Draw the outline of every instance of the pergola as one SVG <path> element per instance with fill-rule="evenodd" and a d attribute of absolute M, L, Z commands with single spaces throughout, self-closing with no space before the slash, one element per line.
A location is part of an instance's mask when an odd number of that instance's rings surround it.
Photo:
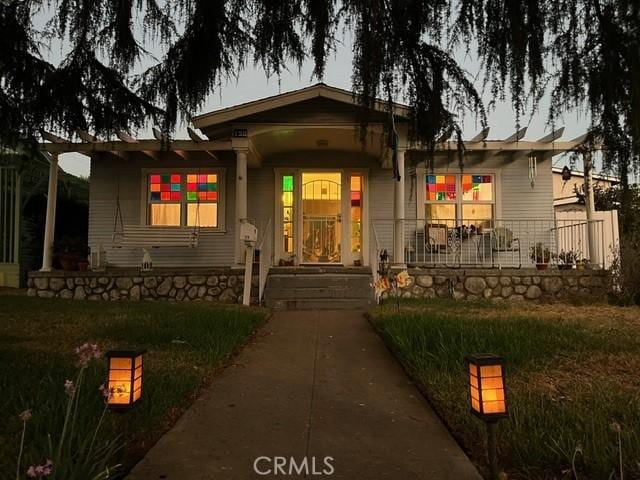
<path fill-rule="evenodd" d="M 153 129 L 154 139 L 137 139 L 124 132 L 117 132 L 118 140 L 102 140 L 82 130 L 76 131 L 80 141 L 72 141 L 50 133 L 43 133 L 44 141 L 40 144 L 41 152 L 50 159 L 50 166 L 42 271 L 51 271 L 52 265 L 57 186 L 58 156 L 64 153 L 76 152 L 89 156 L 96 154 L 111 155 L 124 159 L 129 155 L 142 155 L 154 160 L 161 155 L 172 155 L 185 160 L 206 155 L 216 158 L 235 154 L 236 174 L 236 222 L 240 224 L 247 221 L 247 180 L 248 154 L 254 154 L 256 150 L 246 129 L 234 130 L 232 138 L 211 140 L 193 128 L 188 127 L 189 139 L 172 139 L 157 128 Z M 537 161 L 547 159 L 564 152 L 576 150 L 585 140 L 586 135 L 567 141 L 559 140 L 564 132 L 564 126 L 535 141 L 524 140 L 527 128 L 522 128 L 504 140 L 488 140 L 489 128 L 485 129 L 477 135 L 464 142 L 465 161 L 470 165 L 478 164 L 489 158 L 497 157 L 508 163 L 529 159 L 530 168 L 535 168 Z M 402 225 L 405 218 L 404 192 L 405 156 L 420 158 L 429 153 L 421 146 L 408 142 L 406 132 L 401 132 L 397 160 L 401 181 L 394 181 L 394 263 L 403 264 L 404 229 Z M 434 165 L 447 161 L 458 151 L 458 143 L 447 138 L 441 138 L 435 151 Z M 585 155 L 585 188 L 587 195 L 587 219 L 591 220 L 595 210 L 593 197 L 591 156 Z M 391 168 L 391 151 L 381 147 L 379 160 L 382 168 Z M 236 263 L 243 264 L 243 248 L 239 238 L 236 242 Z M 349 128 L 357 128 L 356 124 Z"/>

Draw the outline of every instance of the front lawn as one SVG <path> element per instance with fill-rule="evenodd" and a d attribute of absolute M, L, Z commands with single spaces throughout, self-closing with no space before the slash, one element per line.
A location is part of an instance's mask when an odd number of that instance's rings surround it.
<path fill-rule="evenodd" d="M 486 473 L 484 424 L 469 413 L 468 389 L 464 358 L 469 353 L 493 353 L 505 356 L 510 410 L 510 419 L 499 422 L 499 462 L 511 479 L 620 479 L 619 432 L 622 449 L 624 478 L 640 478 L 640 307 L 626 308 L 603 305 L 582 306 L 531 304 L 506 304 L 434 301 L 427 303 L 405 303 L 398 314 L 392 305 L 372 310 L 369 318 L 474 461 Z"/>
<path fill-rule="evenodd" d="M 218 306 L 202 303 L 174 304 L 163 302 L 87 302 L 60 299 L 50 300 L 11 296 L 0 296 L 0 447 L 0 466 L 14 478 L 22 428 L 21 412 L 30 408 L 33 417 L 26 424 L 25 447 L 20 478 L 24 478 L 28 466 L 42 463 L 52 455 L 47 436 L 51 433 L 54 446 L 61 431 L 68 398 L 64 387 L 65 379 L 75 380 L 78 373 L 76 347 L 85 343 L 96 343 L 101 350 L 120 347 L 146 347 L 143 403 L 126 414 L 107 414 L 98 434 L 97 447 L 120 435 L 116 442 L 123 447 L 114 460 L 124 463 L 125 470 L 141 457 L 190 404 L 216 371 L 266 319 L 267 311 L 233 306 Z M 98 388 L 105 380 L 106 364 L 104 359 L 92 361 L 86 370 L 79 402 L 77 441 L 84 442 L 82 435 L 91 436 L 104 408 Z"/>

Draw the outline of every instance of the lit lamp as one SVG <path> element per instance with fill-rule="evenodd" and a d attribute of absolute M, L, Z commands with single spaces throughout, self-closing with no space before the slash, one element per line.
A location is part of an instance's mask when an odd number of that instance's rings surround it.
<path fill-rule="evenodd" d="M 465 357 L 468 365 L 471 412 L 478 417 L 486 422 L 488 435 L 488 454 L 492 478 L 497 480 L 499 472 L 497 461 L 496 426 L 498 419 L 508 417 L 504 370 L 504 358 L 491 354 L 476 354 Z"/>
<path fill-rule="evenodd" d="M 116 411 L 124 411 L 128 410 L 134 406 L 141 400 L 142 394 L 143 370 L 143 358 L 144 350 L 112 350 L 106 353 L 108 364 L 108 385 L 109 397 L 107 401 L 109 408 Z"/>

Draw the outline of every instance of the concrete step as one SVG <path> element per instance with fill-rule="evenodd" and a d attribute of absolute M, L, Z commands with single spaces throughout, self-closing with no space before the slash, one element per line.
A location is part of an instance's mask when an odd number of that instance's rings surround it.
<path fill-rule="evenodd" d="M 278 310 L 336 310 L 359 309 L 368 309 L 373 303 L 373 301 L 358 299 L 316 299 L 276 300 L 266 299 L 266 306 Z"/>
<path fill-rule="evenodd" d="M 266 305 L 276 309 L 345 309 L 368 308 L 373 302 L 373 293 L 370 285 L 372 280 L 370 269 L 359 267 L 348 270 L 334 267 L 329 269 L 325 267 L 309 268 L 290 268 L 285 267 L 272 269 L 269 275 L 265 292 L 265 301 Z"/>
<path fill-rule="evenodd" d="M 347 288 L 330 286 L 332 287 L 310 288 L 278 288 L 270 287 L 268 290 L 268 296 L 272 299 L 299 299 L 312 298 L 316 299 L 323 298 L 331 299 L 358 298 L 367 298 L 372 295 L 372 288 L 367 285 L 366 287 L 353 287 Z"/>
<path fill-rule="evenodd" d="M 283 274 L 270 274 L 268 280 L 269 286 L 275 288 L 327 288 L 332 287 L 343 288 L 359 286 L 363 286 L 368 287 L 372 281 L 372 276 L 364 274 L 296 274 L 289 275 Z"/>

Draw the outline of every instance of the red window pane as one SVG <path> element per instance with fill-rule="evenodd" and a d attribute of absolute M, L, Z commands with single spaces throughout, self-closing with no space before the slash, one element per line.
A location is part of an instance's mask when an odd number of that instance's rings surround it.
<path fill-rule="evenodd" d="M 180 200 L 181 198 L 180 192 L 171 192 L 171 200 Z"/>
<path fill-rule="evenodd" d="M 167 191 L 163 191 L 162 193 L 161 191 L 161 200 L 166 201 L 170 200 L 170 197 L 171 193 Z"/>
<path fill-rule="evenodd" d="M 444 192 L 445 190 L 445 184 L 440 183 L 436 185 L 437 189 L 437 192 Z"/>
<path fill-rule="evenodd" d="M 166 183 L 162 183 L 164 184 L 161 184 L 161 190 L 162 192 L 166 192 L 170 191 L 170 184 Z"/>
<path fill-rule="evenodd" d="M 180 175 L 178 174 L 172 174 L 171 177 L 171 183 L 179 183 L 181 182 Z"/>
<path fill-rule="evenodd" d="M 197 184 L 195 183 L 188 183 L 187 186 L 187 191 L 192 192 L 193 192 L 197 191 Z"/>
<path fill-rule="evenodd" d="M 198 198 L 201 200 L 206 200 L 206 198 L 207 192 L 198 192 Z"/>
<path fill-rule="evenodd" d="M 207 175 L 205 174 L 203 175 L 199 175 L 199 183 L 207 183 Z"/>
<path fill-rule="evenodd" d="M 207 200 L 210 201 L 217 201 L 217 192 L 207 192 Z"/>
<path fill-rule="evenodd" d="M 150 183 L 159 183 L 161 182 L 160 175 L 154 174 L 155 175 L 150 175 Z"/>

